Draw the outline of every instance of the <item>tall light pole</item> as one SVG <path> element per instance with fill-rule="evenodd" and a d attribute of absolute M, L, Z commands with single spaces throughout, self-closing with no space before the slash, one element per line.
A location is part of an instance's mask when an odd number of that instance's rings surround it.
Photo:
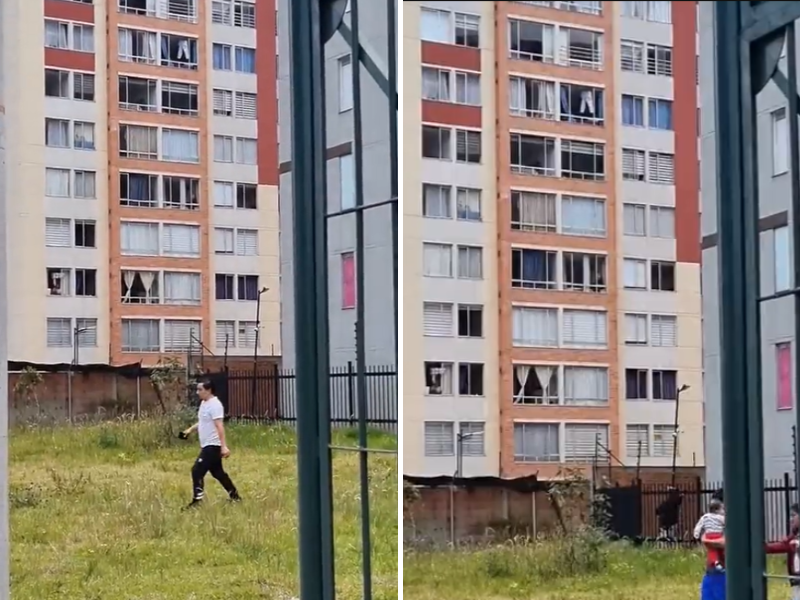
<path fill-rule="evenodd" d="M 450 489 L 450 533 L 451 543 L 455 546 L 455 501 L 456 479 L 462 476 L 463 450 L 463 440 L 484 435 L 478 432 L 473 432 L 463 433 L 459 431 L 456 435 L 456 467 Z"/>
<path fill-rule="evenodd" d="M 256 318 L 255 322 L 254 343 L 254 347 L 252 373 L 252 385 L 251 412 L 251 416 L 255 416 L 255 410 L 257 391 L 257 371 L 260 329 L 260 314 L 261 296 L 270 289 L 266 287 L 262 287 L 257 293 Z"/>
<path fill-rule="evenodd" d="M 80 327 L 74 326 L 72 334 L 73 356 L 73 360 L 70 366 L 68 377 L 68 419 L 71 424 L 73 421 L 73 370 L 79 365 L 79 344 L 80 334 L 89 330 L 89 327 L 78 328 Z"/>
<path fill-rule="evenodd" d="M 680 397 L 681 393 L 691 388 L 688 384 L 684 384 L 678 388 L 676 393 L 674 417 L 673 438 L 672 461 L 672 466 L 671 485 L 674 489 L 676 482 L 676 466 L 678 443 L 679 417 L 679 413 Z"/>

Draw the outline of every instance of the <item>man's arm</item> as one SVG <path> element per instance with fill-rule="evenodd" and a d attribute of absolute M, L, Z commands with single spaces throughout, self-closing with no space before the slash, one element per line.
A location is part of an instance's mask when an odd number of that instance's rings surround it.
<path fill-rule="evenodd" d="M 200 422 L 197 422 L 185 430 L 184 431 L 183 433 L 187 435 L 187 436 L 194 432 L 198 429 L 199 423 Z"/>
<path fill-rule="evenodd" d="M 219 417 L 214 419 L 214 424 L 220 440 L 221 446 L 223 451 L 227 449 L 226 438 L 225 440 L 224 417 Z"/>

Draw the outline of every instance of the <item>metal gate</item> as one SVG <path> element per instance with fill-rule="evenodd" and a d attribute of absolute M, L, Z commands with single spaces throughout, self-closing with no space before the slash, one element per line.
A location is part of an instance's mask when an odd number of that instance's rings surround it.
<path fill-rule="evenodd" d="M 374 0 L 387 3 L 387 73 L 382 72 L 375 58 L 363 49 L 359 31 L 359 0 L 290 0 L 289 6 L 291 49 L 292 158 L 295 274 L 295 304 L 299 502 L 300 599 L 304 600 L 333 600 L 335 587 L 331 451 L 357 451 L 360 459 L 360 481 L 363 569 L 363 599 L 372 599 L 371 546 L 368 476 L 369 453 L 382 451 L 368 448 L 366 416 L 367 400 L 365 341 L 365 276 L 364 211 L 387 206 L 391 212 L 392 265 L 393 283 L 394 354 L 397 365 L 398 279 L 398 166 L 396 32 L 396 0 Z M 327 240 L 328 220 L 354 213 L 356 222 L 356 386 L 359 430 L 357 447 L 332 447 L 330 434 Z M 327 212 L 325 91 L 324 46 L 334 35 L 342 35 L 351 48 L 353 103 L 353 158 L 355 174 L 355 207 L 332 214 Z M 388 198 L 365 204 L 362 132 L 362 69 L 386 95 L 390 154 Z M 349 7 L 349 27 L 344 21 Z"/>
<path fill-rule="evenodd" d="M 763 600 L 767 597 L 764 553 L 763 446 L 760 305 L 784 296 L 793 296 L 795 304 L 795 344 L 800 338 L 800 195 L 800 150 L 798 137 L 797 48 L 794 23 L 800 16 L 800 2 L 780 1 L 714 2 L 717 121 L 717 193 L 720 269 L 720 309 L 723 439 L 726 513 L 727 597 L 731 600 Z M 756 96 L 772 79 L 787 97 L 790 146 L 791 216 L 793 241 L 794 282 L 790 290 L 766 297 L 760 296 L 759 182 L 756 116 Z M 788 62 L 786 76 L 777 70 L 784 43 Z M 795 351 L 795 379 L 800 373 L 800 353 Z"/>

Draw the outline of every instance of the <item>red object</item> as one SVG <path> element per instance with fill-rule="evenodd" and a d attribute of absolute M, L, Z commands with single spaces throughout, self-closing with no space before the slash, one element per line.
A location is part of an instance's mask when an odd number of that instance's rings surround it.
<path fill-rule="evenodd" d="M 783 541 L 767 543 L 765 550 L 767 554 L 786 554 L 787 566 L 787 573 L 791 576 L 796 576 L 800 575 L 795 568 L 795 558 L 797 551 L 797 547 L 792 544 L 793 540 L 797 539 L 795 536 L 791 535 L 781 540 Z"/>
<path fill-rule="evenodd" d="M 792 392 L 792 382 L 791 347 L 789 343 L 777 344 L 776 350 L 777 358 L 778 391 L 777 406 L 777 410 L 791 410 L 793 405 Z"/>
<path fill-rule="evenodd" d="M 356 308 L 356 290 L 354 253 L 350 252 L 341 255 L 342 265 L 341 263 L 342 273 L 342 309 L 348 309 Z"/>
<path fill-rule="evenodd" d="M 724 548 L 717 548 L 706 544 L 705 546 L 707 551 L 706 564 L 707 568 L 711 569 L 719 565 L 724 567 L 725 563 L 725 553 Z M 703 538 L 709 541 L 720 540 L 724 539 L 723 533 L 706 533 Z"/>

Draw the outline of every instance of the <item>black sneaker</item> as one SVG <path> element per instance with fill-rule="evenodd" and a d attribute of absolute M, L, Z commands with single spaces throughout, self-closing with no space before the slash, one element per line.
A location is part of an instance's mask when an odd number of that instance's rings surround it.
<path fill-rule="evenodd" d="M 197 499 L 193 499 L 191 502 L 182 509 L 184 511 L 192 509 L 197 507 L 201 505 L 202 504 L 202 500 Z"/>
<path fill-rule="evenodd" d="M 233 503 L 237 503 L 242 501 L 242 500 L 241 496 L 237 493 L 230 495 L 228 501 Z"/>

